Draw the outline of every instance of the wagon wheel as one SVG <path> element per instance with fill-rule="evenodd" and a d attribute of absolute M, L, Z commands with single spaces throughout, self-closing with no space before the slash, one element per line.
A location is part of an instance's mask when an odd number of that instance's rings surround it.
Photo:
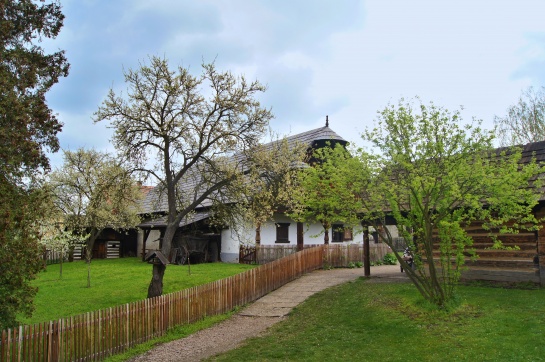
<path fill-rule="evenodd" d="M 180 265 L 184 265 L 187 261 L 187 255 L 186 253 L 182 251 L 178 257 L 177 264 Z"/>

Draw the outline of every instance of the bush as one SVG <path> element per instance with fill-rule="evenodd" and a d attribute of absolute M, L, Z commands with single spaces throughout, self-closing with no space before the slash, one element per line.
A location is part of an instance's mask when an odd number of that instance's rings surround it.
<path fill-rule="evenodd" d="M 359 261 L 358 260 L 355 264 L 356 267 L 358 268 L 362 268 L 363 266 L 363 262 Z"/>
<path fill-rule="evenodd" d="M 348 268 L 352 269 L 356 267 L 356 264 L 353 262 L 349 262 L 348 264 Z"/>
<path fill-rule="evenodd" d="M 397 263 L 397 259 L 394 253 L 388 253 L 384 256 L 383 261 L 383 263 L 386 265 L 396 265 Z"/>

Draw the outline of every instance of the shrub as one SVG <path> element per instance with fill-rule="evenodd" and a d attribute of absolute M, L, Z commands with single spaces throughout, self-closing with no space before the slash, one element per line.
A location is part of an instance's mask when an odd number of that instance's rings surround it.
<path fill-rule="evenodd" d="M 388 253 L 384 256 L 383 261 L 383 263 L 386 265 L 396 265 L 397 263 L 397 259 L 394 253 Z"/>

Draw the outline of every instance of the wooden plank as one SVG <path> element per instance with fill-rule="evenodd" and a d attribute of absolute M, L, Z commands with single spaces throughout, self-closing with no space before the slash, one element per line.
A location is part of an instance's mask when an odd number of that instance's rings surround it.
<path fill-rule="evenodd" d="M 8 331 L 4 330 L 2 332 L 2 337 L 0 340 L 0 361 L 7 361 L 8 359 L 8 349 L 9 351 L 8 342 Z"/>
<path fill-rule="evenodd" d="M 11 350 L 12 346 L 11 339 L 11 329 L 8 329 L 6 333 L 7 334 L 6 341 L 6 348 L 5 361 L 10 361 L 11 359 Z"/>
<path fill-rule="evenodd" d="M 22 354 L 23 336 L 23 331 L 22 326 L 19 326 L 18 330 L 17 341 L 17 361 L 20 362 L 21 362 L 22 358 Z"/>
<path fill-rule="evenodd" d="M 124 320 L 125 326 L 125 344 L 123 350 L 124 351 L 125 351 L 129 348 L 130 344 L 130 320 L 129 305 L 128 302 L 125 306 L 125 322 Z"/>

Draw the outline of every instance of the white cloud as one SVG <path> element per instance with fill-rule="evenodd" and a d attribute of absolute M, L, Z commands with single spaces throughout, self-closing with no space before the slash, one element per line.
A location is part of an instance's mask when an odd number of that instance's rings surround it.
<path fill-rule="evenodd" d="M 199 74 L 201 61 L 216 61 L 218 68 L 259 80 L 270 88 L 261 98 L 266 106 L 271 106 L 277 117 L 270 125 L 279 133 L 295 133 L 323 125 L 326 113 L 330 118 L 331 127 L 344 137 L 354 142 L 375 117 L 377 110 L 402 97 L 421 96 L 424 101 L 431 100 L 452 110 L 465 105 L 464 117 L 469 120 L 473 116 L 484 119 L 485 125 L 491 127 L 493 116 L 503 114 L 509 105 L 515 102 L 522 89 L 529 85 L 545 85 L 545 2 L 535 0 L 482 2 L 463 0 L 454 2 L 410 1 L 303 1 L 293 2 L 268 0 L 251 2 L 241 0 L 219 1 L 128 0 L 112 2 L 104 0 L 92 1 L 63 1 L 66 17 L 65 26 L 58 39 L 47 43 L 54 48 L 66 49 L 72 68 L 69 78 L 61 81 L 48 96 L 51 105 L 66 124 L 61 140 L 63 145 L 104 147 L 110 133 L 91 124 L 90 118 L 112 85 L 123 90 L 122 67 L 134 67 L 148 55 L 166 56 L 173 66 L 189 66 Z M 82 129 L 91 136 L 82 137 L 77 129 Z"/>

